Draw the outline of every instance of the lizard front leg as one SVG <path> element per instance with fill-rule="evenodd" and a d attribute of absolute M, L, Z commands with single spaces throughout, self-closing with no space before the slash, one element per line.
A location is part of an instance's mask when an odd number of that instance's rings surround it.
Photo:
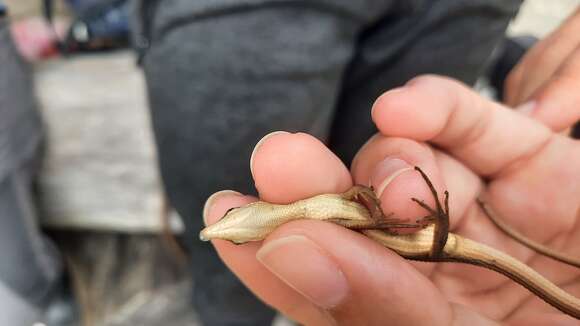
<path fill-rule="evenodd" d="M 356 185 L 340 196 L 346 200 L 358 202 L 366 207 L 369 212 L 372 223 L 359 227 L 354 227 L 354 229 L 379 229 L 392 234 L 399 234 L 395 229 L 408 228 L 423 228 L 433 223 L 435 219 L 434 214 L 429 215 L 416 220 L 415 222 L 408 222 L 402 219 L 395 218 L 392 213 L 386 215 L 381 208 L 381 204 L 372 187 Z"/>
<path fill-rule="evenodd" d="M 380 229 L 393 234 L 397 234 L 395 229 L 400 228 L 423 228 L 431 224 L 435 225 L 433 244 L 430 254 L 432 258 L 444 257 L 444 253 L 443 249 L 447 241 L 449 229 L 449 207 L 448 203 L 449 193 L 445 191 L 444 205 L 441 204 L 438 194 L 429 178 L 418 166 L 414 168 L 419 172 L 429 188 L 432 194 L 436 204 L 435 209 L 430 207 L 423 201 L 416 198 L 410 198 L 420 206 L 429 212 L 429 215 L 416 220 L 415 223 L 408 223 L 403 220 L 392 217 L 392 213 L 387 215 L 382 211 L 380 201 L 371 187 L 357 185 L 341 195 L 345 199 L 358 202 L 367 208 L 374 223 L 364 228 L 367 229 Z"/>

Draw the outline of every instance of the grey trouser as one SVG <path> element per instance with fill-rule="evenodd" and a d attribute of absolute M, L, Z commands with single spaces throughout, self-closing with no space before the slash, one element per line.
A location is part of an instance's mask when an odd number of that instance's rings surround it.
<path fill-rule="evenodd" d="M 0 325 L 31 325 L 35 322 L 42 321 L 45 308 L 60 279 L 61 265 L 55 250 L 40 232 L 37 223 L 34 202 L 31 191 L 31 168 L 27 166 L 22 166 L 0 181 Z"/>
<path fill-rule="evenodd" d="M 186 227 L 186 239 L 191 250 L 195 284 L 194 304 L 207 325 L 263 325 L 269 322 L 273 314 L 251 296 L 218 259 L 211 246 L 197 241 L 197 234 L 202 226 L 201 212 L 205 200 L 211 193 L 223 189 L 233 189 L 246 193 L 255 193 L 247 163 L 254 145 L 266 133 L 276 130 L 304 131 L 322 139 L 348 164 L 357 150 L 375 131 L 370 118 L 370 106 L 381 93 L 418 75 L 429 73 L 447 75 L 472 84 L 483 69 L 491 53 L 520 4 L 519 0 L 365 0 L 316 0 L 306 1 L 284 0 L 158 0 L 143 1 L 137 9 L 136 43 L 146 76 L 153 123 L 164 184 L 171 203 L 182 217 Z"/>
<path fill-rule="evenodd" d="M 38 229 L 36 211 L 32 193 L 33 178 L 37 169 L 38 155 L 42 137 L 42 129 L 32 88 L 32 75 L 27 66 L 19 57 L 12 42 L 6 21 L 0 17 L 0 325 L 30 325 L 34 322 L 38 321 L 49 296 L 59 279 L 61 271 L 61 266 L 55 250 L 44 238 Z"/>

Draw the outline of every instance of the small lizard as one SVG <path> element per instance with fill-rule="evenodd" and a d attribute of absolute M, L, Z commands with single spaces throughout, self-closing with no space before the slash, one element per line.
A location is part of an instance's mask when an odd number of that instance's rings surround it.
<path fill-rule="evenodd" d="M 432 208 L 419 199 L 411 199 L 430 213 L 414 223 L 406 223 L 382 212 L 379 201 L 372 189 L 364 186 L 356 186 L 341 194 L 323 194 L 285 205 L 278 205 L 260 201 L 254 202 L 245 206 L 231 209 L 216 223 L 200 231 L 200 240 L 223 239 L 237 244 L 262 240 L 275 229 L 285 223 L 300 219 L 312 219 L 332 222 L 353 230 L 357 230 L 407 259 L 431 262 L 454 262 L 471 264 L 487 268 L 503 274 L 523 286 L 543 300 L 561 311 L 580 320 L 580 300 L 566 292 L 520 261 L 502 252 L 485 245 L 449 232 L 449 193 L 445 191 L 444 204 L 440 202 L 437 192 L 429 179 L 421 169 L 416 167 L 429 187 L 436 203 L 436 207 Z M 499 228 L 520 242 L 541 253 L 569 264 L 580 266 L 575 260 L 552 251 L 522 236 L 502 223 Z M 485 213 L 497 224 L 499 220 L 485 203 L 478 201 Z M 397 228 L 422 228 L 413 234 L 398 234 Z"/>

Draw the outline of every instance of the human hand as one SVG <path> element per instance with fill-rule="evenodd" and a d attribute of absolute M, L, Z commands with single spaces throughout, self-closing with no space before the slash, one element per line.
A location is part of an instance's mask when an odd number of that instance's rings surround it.
<path fill-rule="evenodd" d="M 580 9 L 579 7 L 563 24 L 550 35 L 533 46 L 512 70 L 506 79 L 505 90 L 505 101 L 507 105 L 520 108 L 524 112 L 531 115 L 556 131 L 560 131 L 571 125 L 575 116 L 574 108 L 580 102 Z"/>
<path fill-rule="evenodd" d="M 577 215 L 580 193 L 580 143 L 571 139 L 554 133 L 542 124 L 496 103 L 486 100 L 459 83 L 439 77 L 421 77 L 380 97 L 373 107 L 373 119 L 381 132 L 363 146 L 354 161 L 350 172 L 321 142 L 306 134 L 277 133 L 268 135 L 257 145 L 251 160 L 252 173 L 262 200 L 277 203 L 287 203 L 322 193 L 339 193 L 348 189 L 354 184 L 373 184 L 381 199 L 383 210 L 400 218 L 413 220 L 425 213 L 409 199 L 415 196 L 433 205 L 429 191 L 420 176 L 412 170 L 396 175 L 403 168 L 416 165 L 424 169 L 439 190 L 448 189 L 451 195 L 451 227 L 454 232 L 504 251 L 525 262 L 571 293 L 580 295 L 580 272 L 571 267 L 554 262 L 523 247 L 499 231 L 482 213 L 473 200 L 484 191 L 486 199 L 509 224 L 531 238 L 567 253 L 580 246 L 580 227 Z M 263 300 L 291 318 L 307 325 L 354 324 L 433 325 L 494 324 L 501 321 L 513 324 L 535 325 L 576 323 L 573 319 L 558 312 L 519 286 L 499 274 L 468 265 L 411 263 L 360 234 L 329 223 L 313 221 L 297 221 L 281 226 L 264 241 L 237 246 L 219 239 L 213 242 L 223 260 L 253 292 Z M 209 200 L 203 213 L 209 225 L 220 218 L 228 208 L 243 205 L 257 199 L 229 192 L 220 192 Z M 484 187 L 482 177 L 489 181 Z"/>

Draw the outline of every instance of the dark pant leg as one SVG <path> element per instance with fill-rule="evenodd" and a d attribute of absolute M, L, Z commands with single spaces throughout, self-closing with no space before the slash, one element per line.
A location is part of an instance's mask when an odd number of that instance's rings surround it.
<path fill-rule="evenodd" d="M 42 235 L 37 225 L 35 203 L 32 194 L 32 178 L 38 169 L 36 164 L 42 131 L 41 125 L 33 93 L 31 72 L 19 56 L 12 41 L 6 20 L 0 17 L 0 325 L 29 325 L 37 321 L 46 305 L 50 294 L 60 279 L 61 267 L 56 251 Z"/>
<path fill-rule="evenodd" d="M 49 259 L 50 255 L 45 255 L 45 245 L 34 222 L 34 210 L 31 199 L 28 178 L 24 177 L 25 171 L 19 169 L 0 179 L 0 325 L 31 325 L 42 320 L 43 305 L 52 286 L 56 280 L 56 264 Z"/>
<path fill-rule="evenodd" d="M 233 189 L 247 193 L 255 193 L 249 169 L 249 160 L 254 144 L 267 133 L 278 130 L 305 131 L 324 139 L 327 134 L 343 70 L 351 58 L 353 41 L 359 22 L 348 14 L 348 10 L 331 5 L 268 1 L 183 1 L 159 2 L 153 11 L 141 10 L 150 23 L 140 29 L 149 33 L 148 41 L 138 37 L 138 43 L 149 44 L 142 60 L 146 76 L 154 131 L 159 153 L 162 176 L 168 197 L 185 222 L 192 258 L 195 285 L 194 304 L 206 325 L 265 325 L 271 322 L 274 312 L 255 299 L 224 266 L 210 245 L 197 241 L 197 235 L 202 227 L 201 211 L 206 198 L 214 192 L 223 189 Z"/>
<path fill-rule="evenodd" d="M 346 75 L 330 138 L 330 146 L 348 165 L 360 147 L 377 130 L 370 119 L 370 110 L 373 103 L 379 95 L 391 88 L 399 86 L 416 76 L 424 74 L 438 74 L 452 77 L 472 85 L 484 68 L 492 52 L 501 39 L 509 21 L 517 13 L 521 0 L 486 0 L 468 1 L 446 0 L 399 0 L 399 6 L 374 24 L 370 26 L 361 34 L 356 55 Z"/>
<path fill-rule="evenodd" d="M 41 309 L 47 302 L 48 296 L 55 285 L 59 281 L 61 266 L 55 249 L 40 232 L 37 220 L 35 203 L 32 193 L 32 173 L 30 165 L 22 165 L 0 181 L 0 281 L 24 298 L 29 303 Z"/>

